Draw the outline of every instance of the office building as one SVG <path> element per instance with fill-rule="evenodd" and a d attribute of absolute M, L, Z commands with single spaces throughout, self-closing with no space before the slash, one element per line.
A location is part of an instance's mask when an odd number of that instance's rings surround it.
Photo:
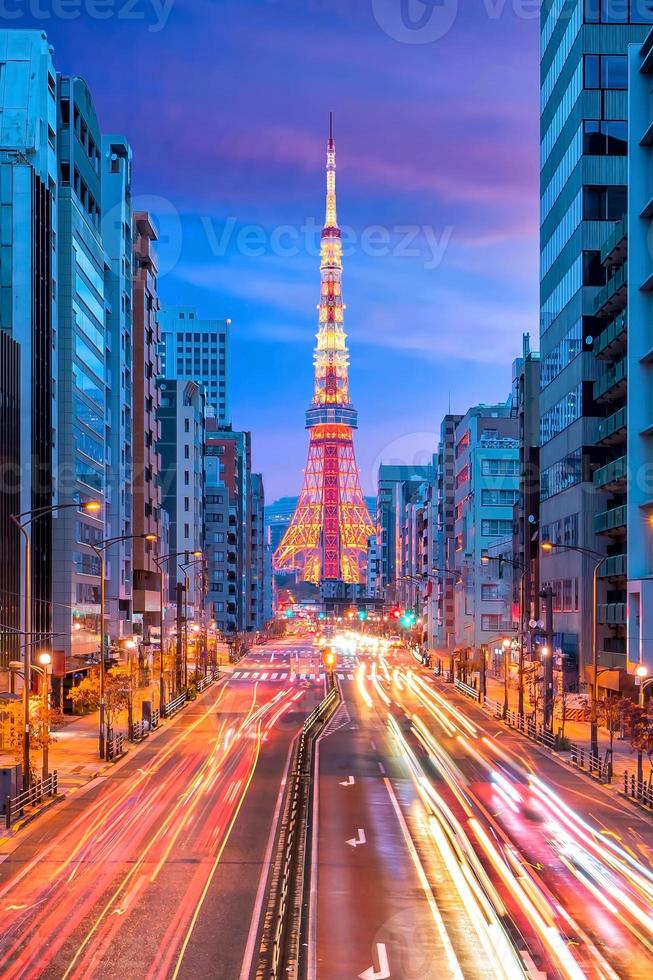
<path fill-rule="evenodd" d="M 480 405 L 469 409 L 455 428 L 454 498 L 455 596 L 456 648 L 460 651 L 461 659 L 468 662 L 479 655 L 481 649 L 501 637 L 515 632 L 510 590 L 501 579 L 500 565 L 491 549 L 500 540 L 505 540 L 508 556 L 512 549 L 513 508 L 518 498 L 520 465 L 519 460 L 518 421 L 510 398 L 506 404 Z"/>
<path fill-rule="evenodd" d="M 133 504 L 133 533 L 138 536 L 156 535 L 156 542 L 149 542 L 137 536 L 133 543 L 133 621 L 145 644 L 151 647 L 160 634 L 159 618 L 160 582 L 155 557 L 170 553 L 166 549 L 162 524 L 161 485 L 161 461 L 158 448 L 161 428 L 157 416 L 160 403 L 160 393 L 156 382 L 159 375 L 158 352 L 160 337 L 158 317 L 157 271 L 155 250 L 156 232 L 149 214 L 141 211 L 133 213 L 133 294 L 132 298 L 133 368 L 132 374 L 133 476 L 132 500 Z M 164 599 L 168 593 L 164 585 Z M 167 575 L 167 564 L 162 568 Z"/>
<path fill-rule="evenodd" d="M 194 381 L 204 387 L 207 406 L 212 408 L 219 425 L 227 425 L 230 421 L 228 370 L 231 320 L 201 318 L 195 309 L 169 306 L 161 309 L 159 316 L 161 331 L 160 355 L 161 373 L 165 378 Z"/>
<path fill-rule="evenodd" d="M 462 419 L 461 415 L 447 414 L 441 422 L 435 476 L 433 545 L 433 566 L 435 570 L 433 622 L 429 645 L 439 650 L 453 652 L 455 645 L 455 508 L 454 500 L 455 488 L 455 429 Z"/>
<path fill-rule="evenodd" d="M 404 517 L 404 507 L 410 496 L 414 484 L 419 484 L 430 479 L 432 475 L 431 466 L 416 466 L 380 464 L 377 480 L 377 503 L 376 514 L 379 572 L 377 582 L 380 597 L 389 602 L 397 601 L 397 581 L 401 573 L 402 564 L 401 545 L 401 527 Z"/>
<path fill-rule="evenodd" d="M 599 426 L 606 413 L 605 403 L 595 401 L 595 385 L 602 371 L 592 351 L 592 339 L 599 336 L 606 322 L 595 317 L 595 296 L 606 284 L 606 267 L 601 261 L 601 249 L 614 224 L 626 211 L 628 106 L 627 101 L 627 45 L 644 41 L 653 16 L 649 3 L 608 0 L 558 0 L 541 6 L 541 379 L 540 414 L 541 528 L 562 527 L 569 545 L 541 558 L 542 582 L 560 582 L 562 607 L 556 615 L 556 645 L 566 657 L 578 659 L 580 683 L 590 683 L 593 644 L 592 585 L 593 559 L 589 553 L 571 550 L 576 547 L 605 553 L 605 538 L 596 527 L 616 516 L 606 517 L 605 494 L 594 492 L 593 471 L 602 465 L 606 454 L 599 441 Z"/>
<path fill-rule="evenodd" d="M 59 189 L 58 212 L 58 424 L 58 496 L 61 501 L 94 499 L 105 505 L 105 474 L 107 437 L 106 394 L 108 337 L 106 330 L 105 257 L 101 233 L 101 135 L 91 95 L 83 79 L 58 76 L 58 142 Z M 100 561 L 91 546 L 104 538 L 103 514 L 91 515 L 68 509 L 59 512 L 54 523 L 53 581 L 55 648 L 64 656 L 66 673 L 87 664 L 89 656 L 97 655 L 100 630 L 106 633 L 109 623 L 100 624 Z M 109 576 L 113 574 L 116 555 L 107 555 Z"/>
<path fill-rule="evenodd" d="M 2 489 L 0 499 L 0 608 L 0 692 L 8 690 L 10 682 L 8 672 L 9 661 L 20 659 L 21 600 L 20 595 L 22 590 L 21 569 L 21 544 L 18 530 L 10 517 L 20 512 L 21 489 L 20 416 L 20 345 L 9 336 L 4 330 L 0 330 L 0 478 Z"/>
<path fill-rule="evenodd" d="M 261 474 L 250 473 L 250 502 L 248 540 L 250 573 L 247 616 L 248 630 L 256 631 L 262 628 L 265 622 L 265 551 L 264 514 L 265 500 L 263 478 Z"/>
<path fill-rule="evenodd" d="M 193 381 L 160 379 L 158 383 L 160 403 L 157 413 L 160 430 L 158 448 L 161 464 L 161 502 L 169 521 L 169 553 L 188 552 L 189 561 L 193 561 L 193 552 L 203 550 L 205 481 L 204 476 L 205 435 L 205 407 L 204 390 Z M 201 559 L 185 572 L 179 565 L 185 563 L 183 559 L 170 563 L 168 581 L 170 603 L 175 601 L 176 584 L 188 585 L 186 603 L 189 619 L 199 618 L 203 610 L 204 592 L 204 573 Z"/>
<path fill-rule="evenodd" d="M 512 564 L 505 569 L 506 578 L 512 578 L 512 607 L 520 612 L 520 636 L 526 645 L 530 642 L 529 621 L 540 619 L 539 578 L 540 556 L 540 517 L 539 513 L 540 481 L 539 456 L 539 419 L 540 363 L 539 353 L 530 349 L 530 335 L 524 334 L 522 356 L 513 362 L 513 405 L 517 408 L 519 451 L 519 494 L 513 510 L 513 536 L 511 560 Z M 578 664 L 567 663 L 569 674 Z"/>
<path fill-rule="evenodd" d="M 132 614 L 133 564 L 133 489 L 134 466 L 132 445 L 134 384 L 132 305 L 132 215 L 131 204 L 132 158 L 130 146 L 122 136 L 106 135 L 101 139 L 101 232 L 106 262 L 104 289 L 106 312 L 106 498 L 104 538 L 126 538 L 113 544 L 107 552 L 106 592 L 110 646 L 119 649 L 134 633 Z M 101 437 L 100 419 L 96 418 L 97 436 Z"/>
<path fill-rule="evenodd" d="M 56 308 L 57 272 L 56 228 L 57 224 L 57 84 L 51 49 L 43 31 L 1 30 L 0 35 L 0 62 L 2 66 L 0 101 L 0 204 L 5 219 L 0 226 L 0 329 L 20 346 L 19 383 L 22 402 L 20 417 L 20 513 L 50 506 L 56 502 L 54 472 L 57 437 L 56 385 L 57 361 L 57 312 Z M 31 579 L 31 630 L 46 637 L 52 630 L 52 518 L 46 514 L 31 525 L 33 560 Z M 9 367 L 17 354 L 12 345 L 4 345 Z M 3 381 L 14 385 L 11 369 Z M 9 536 L 10 548 L 15 552 L 15 537 Z M 21 547 L 21 580 L 25 578 Z"/>

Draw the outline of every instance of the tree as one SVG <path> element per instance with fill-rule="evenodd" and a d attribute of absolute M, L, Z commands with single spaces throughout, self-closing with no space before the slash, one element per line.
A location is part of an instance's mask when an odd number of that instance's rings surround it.
<path fill-rule="evenodd" d="M 119 712 L 129 708 L 131 703 L 131 683 L 128 671 L 120 668 L 115 668 L 106 672 L 104 688 L 105 698 L 105 723 L 108 730 L 112 729 L 115 718 Z M 74 706 L 86 710 L 98 710 L 100 706 L 100 681 L 99 670 L 95 670 L 70 690 L 70 698 Z"/>
<path fill-rule="evenodd" d="M 628 699 L 624 699 L 623 703 L 624 717 L 632 749 L 637 752 L 637 781 L 640 788 L 643 783 L 643 756 L 646 755 L 649 761 L 649 784 L 653 775 L 653 712 L 650 707 L 642 707 Z"/>
<path fill-rule="evenodd" d="M 38 776 L 37 770 L 33 765 L 33 753 L 43 753 L 44 749 L 57 741 L 51 730 L 63 722 L 63 716 L 59 708 L 47 707 L 40 701 L 36 706 L 31 698 L 30 711 L 29 742 L 30 746 L 30 783 L 34 782 Z M 21 699 L 9 702 L 4 709 L 7 714 L 9 747 L 16 761 L 22 764 L 23 756 L 23 717 L 24 707 Z"/>

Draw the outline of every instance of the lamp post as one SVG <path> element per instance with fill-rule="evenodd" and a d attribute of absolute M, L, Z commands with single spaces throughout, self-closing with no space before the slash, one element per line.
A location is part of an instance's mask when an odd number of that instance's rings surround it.
<path fill-rule="evenodd" d="M 508 564 L 514 569 L 520 572 L 519 607 L 519 629 L 518 633 L 519 653 L 518 678 L 518 714 L 523 716 L 524 712 L 524 621 L 526 601 L 525 592 L 525 579 L 528 572 L 528 565 L 524 566 L 512 559 L 501 556 L 496 557 L 487 555 L 482 557 L 481 564 L 487 566 L 490 562 L 495 560 L 499 562 L 499 569 L 504 564 Z M 507 715 L 508 703 L 507 658 L 504 651 L 504 719 Z"/>
<path fill-rule="evenodd" d="M 154 563 L 159 570 L 160 576 L 160 606 L 159 611 L 160 633 L 160 659 L 159 698 L 159 710 L 162 710 L 165 700 L 164 661 L 164 596 L 163 573 L 162 566 L 164 562 L 184 556 L 188 559 L 191 553 L 197 560 L 202 557 L 202 551 L 195 551 L 190 553 L 186 551 L 167 554 L 154 559 Z"/>
<path fill-rule="evenodd" d="M 106 752 L 105 727 L 105 679 L 106 645 L 105 625 L 106 587 L 106 551 L 115 544 L 130 540 L 136 540 L 157 541 L 156 535 L 147 533 L 123 535 L 108 538 L 90 546 L 100 561 L 100 651 L 99 676 L 100 682 L 99 701 L 99 728 L 98 733 L 100 758 L 104 760 Z"/>
<path fill-rule="evenodd" d="M 26 638 L 24 646 L 23 729 L 23 752 L 22 773 L 23 791 L 28 790 L 30 785 L 29 695 L 31 686 L 31 641 L 27 639 L 31 635 L 31 537 L 27 530 L 34 521 L 62 510 L 74 508 L 86 513 L 98 513 L 102 508 L 102 503 L 91 500 L 84 502 L 73 502 L 45 507 L 12 515 L 11 519 L 24 538 L 24 615 L 23 632 Z"/>
<path fill-rule="evenodd" d="M 184 603 L 185 607 L 184 618 L 184 643 L 183 647 L 184 669 L 184 686 L 188 687 L 188 602 L 189 582 L 188 569 L 194 566 L 205 562 L 205 559 L 199 551 L 200 556 L 184 563 L 179 563 L 179 569 L 184 573 Z"/>
<path fill-rule="evenodd" d="M 598 757 L 599 752 L 598 741 L 598 678 L 599 674 L 598 665 L 598 572 L 606 557 L 595 551 L 584 547 L 559 544 L 554 544 L 550 542 L 544 542 L 541 550 L 549 555 L 555 550 L 573 551 L 593 559 L 595 563 L 593 569 L 593 624 L 591 708 L 590 721 L 591 756 Z"/>

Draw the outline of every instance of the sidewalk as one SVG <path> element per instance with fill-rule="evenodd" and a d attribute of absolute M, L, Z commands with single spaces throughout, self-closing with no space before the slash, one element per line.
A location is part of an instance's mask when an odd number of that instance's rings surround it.
<path fill-rule="evenodd" d="M 632 750 L 629 740 L 620 738 L 617 732 L 614 737 L 613 746 L 613 782 L 623 786 L 623 772 L 635 773 L 637 766 L 637 754 Z M 576 721 L 566 720 L 565 725 L 565 736 L 572 742 L 583 748 L 588 755 L 591 739 L 589 721 Z M 488 673 L 486 677 L 487 697 L 503 706 L 504 698 L 504 684 L 502 679 Z M 603 758 L 610 747 L 610 736 L 606 729 L 598 727 L 599 754 Z M 518 691 L 514 681 L 509 687 L 509 705 L 511 710 L 517 711 L 518 701 Z M 561 726 L 561 719 L 557 714 L 554 719 L 554 731 L 557 732 Z M 530 709 L 526 697 L 526 712 Z M 645 780 L 647 775 L 645 770 Z"/>

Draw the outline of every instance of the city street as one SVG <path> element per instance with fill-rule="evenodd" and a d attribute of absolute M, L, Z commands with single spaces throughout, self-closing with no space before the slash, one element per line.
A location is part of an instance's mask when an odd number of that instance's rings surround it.
<path fill-rule="evenodd" d="M 0 864 L 0 903 L 3 927 L 0 942 L 0 974 L 4 977 L 87 977 L 107 974 L 127 977 L 164 976 L 238 976 L 246 952 L 252 916 L 260 911 L 262 897 L 256 906 L 259 882 L 292 741 L 305 715 L 323 695 L 319 683 L 255 678 L 240 682 L 234 679 L 212 688 L 105 775 L 91 782 L 26 828 L 23 842 Z M 274 657 L 308 674 L 310 661 L 290 651 L 297 645 L 281 642 L 251 655 L 247 664 L 255 674 Z"/>
<path fill-rule="evenodd" d="M 312 976 L 319 979 L 370 974 L 397 977 L 484 976 L 647 977 L 653 967 L 653 876 L 651 872 L 653 829 L 650 819 L 491 719 L 447 685 L 434 683 L 406 652 L 361 659 L 353 681 L 340 680 L 344 702 L 319 747 L 319 827 L 312 885 Z"/>

